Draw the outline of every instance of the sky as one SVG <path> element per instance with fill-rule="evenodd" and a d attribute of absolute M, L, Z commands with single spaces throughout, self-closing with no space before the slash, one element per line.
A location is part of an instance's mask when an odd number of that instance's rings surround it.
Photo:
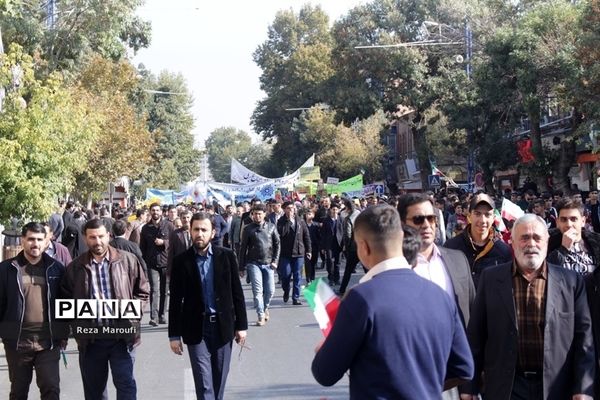
<path fill-rule="evenodd" d="M 156 75 L 164 70 L 183 75 L 194 98 L 192 111 L 195 121 L 194 133 L 197 147 L 202 147 L 210 132 L 220 127 L 231 126 L 253 134 L 249 119 L 258 101 L 266 96 L 260 89 L 259 78 L 262 70 L 252 61 L 252 55 L 258 46 L 266 40 L 268 27 L 273 21 L 278 10 L 291 9 L 298 12 L 303 4 L 320 5 L 330 18 L 330 24 L 356 5 L 365 4 L 366 0 L 324 0 L 320 1 L 300 0 L 146 0 L 145 5 L 138 10 L 138 15 L 152 24 L 152 40 L 149 48 L 140 50 L 132 59 L 136 66 L 142 63 Z"/>

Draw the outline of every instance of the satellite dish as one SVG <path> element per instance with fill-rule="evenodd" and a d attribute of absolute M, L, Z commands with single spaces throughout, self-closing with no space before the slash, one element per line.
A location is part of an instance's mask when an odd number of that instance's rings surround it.
<path fill-rule="evenodd" d="M 456 55 L 455 58 L 455 62 L 461 64 L 459 63 L 463 63 L 464 59 L 462 55 Z"/>

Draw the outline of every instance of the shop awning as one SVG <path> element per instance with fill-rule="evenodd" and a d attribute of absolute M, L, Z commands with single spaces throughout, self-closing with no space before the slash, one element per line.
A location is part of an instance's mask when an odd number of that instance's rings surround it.
<path fill-rule="evenodd" d="M 580 153 L 577 157 L 577 163 L 594 163 L 599 160 L 600 160 L 600 153 L 594 153 L 588 152 L 586 153 Z"/>

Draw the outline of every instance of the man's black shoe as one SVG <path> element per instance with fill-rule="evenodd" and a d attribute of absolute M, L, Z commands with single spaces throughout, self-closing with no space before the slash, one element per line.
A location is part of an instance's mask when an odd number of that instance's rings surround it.
<path fill-rule="evenodd" d="M 149 326 L 150 325 L 155 327 L 159 325 L 158 324 L 155 320 L 151 319 L 149 322 Z"/>
<path fill-rule="evenodd" d="M 284 292 L 283 297 L 284 304 L 285 303 L 287 303 L 289 299 L 289 292 Z"/>
<path fill-rule="evenodd" d="M 302 302 L 296 299 L 293 300 L 293 305 L 302 305 Z"/>
<path fill-rule="evenodd" d="M 167 324 L 167 322 L 165 318 L 163 317 L 161 318 L 159 318 L 159 324 Z"/>

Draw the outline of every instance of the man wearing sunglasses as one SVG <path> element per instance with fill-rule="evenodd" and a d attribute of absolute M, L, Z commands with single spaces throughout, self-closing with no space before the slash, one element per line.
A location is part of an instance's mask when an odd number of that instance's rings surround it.
<path fill-rule="evenodd" d="M 437 217 L 431 198 L 425 194 L 410 193 L 399 197 L 398 210 L 402 223 L 417 229 L 421 238 L 421 248 L 417 258 L 417 266 L 412 269 L 422 277 L 438 285 L 455 301 L 464 327 L 468 324 L 470 313 L 470 308 L 475 296 L 475 290 L 468 261 L 463 253 L 457 250 L 439 247 L 434 242 L 436 237 Z M 458 398 L 454 388 L 452 393 L 444 392 L 444 399 Z"/>

